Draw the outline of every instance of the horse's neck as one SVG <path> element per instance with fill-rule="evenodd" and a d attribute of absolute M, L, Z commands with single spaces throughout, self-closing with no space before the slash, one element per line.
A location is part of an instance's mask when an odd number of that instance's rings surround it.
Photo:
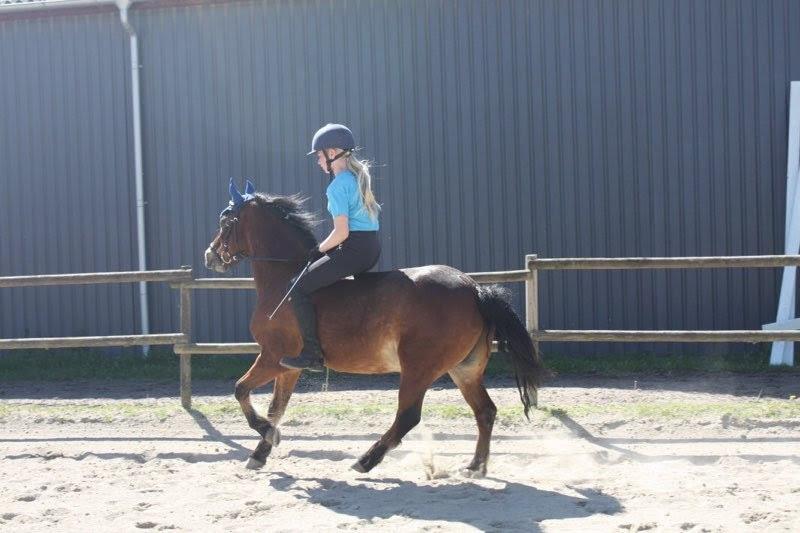
<path fill-rule="evenodd" d="M 259 300 L 273 300 L 277 297 L 279 299 L 283 296 L 288 288 L 289 281 L 296 273 L 297 265 L 292 263 L 284 263 L 253 261 L 253 274 L 256 287 L 257 296 Z"/>
<path fill-rule="evenodd" d="M 286 259 L 303 255 L 302 247 L 291 239 L 291 231 L 285 224 L 281 224 L 269 219 L 257 220 L 249 227 L 254 229 L 248 232 L 249 252 L 255 257 L 268 257 Z M 266 261 L 253 260 L 252 265 L 258 300 L 264 302 L 272 302 L 283 297 L 287 289 L 287 284 L 292 277 L 298 274 L 302 266 L 300 262 Z M 266 234 L 271 234 L 273 238 L 267 238 Z"/>

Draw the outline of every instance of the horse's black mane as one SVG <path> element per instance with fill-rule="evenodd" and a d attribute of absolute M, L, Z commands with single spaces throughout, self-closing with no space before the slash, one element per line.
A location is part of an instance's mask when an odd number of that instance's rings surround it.
<path fill-rule="evenodd" d="M 308 199 L 299 194 L 288 196 L 275 196 L 262 193 L 253 194 L 256 204 L 270 209 L 298 230 L 304 241 L 304 245 L 310 248 L 317 244 L 317 239 L 312 230 L 319 222 L 316 216 L 312 213 L 304 209 L 303 205 Z"/>

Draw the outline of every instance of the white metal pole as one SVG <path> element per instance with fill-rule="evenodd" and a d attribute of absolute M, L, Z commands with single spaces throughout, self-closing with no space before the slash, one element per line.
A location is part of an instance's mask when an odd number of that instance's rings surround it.
<path fill-rule="evenodd" d="M 138 266 L 140 271 L 147 271 L 146 249 L 145 206 L 143 174 L 140 92 L 138 46 L 137 34 L 128 19 L 128 9 L 131 4 L 130 0 L 117 0 L 121 22 L 129 36 L 130 54 L 133 132 L 137 226 Z M 149 333 L 149 319 L 147 289 L 147 282 L 139 282 L 139 289 L 141 326 L 143 335 Z M 149 346 L 142 346 L 144 356 L 149 354 Z"/>
<path fill-rule="evenodd" d="M 789 123 L 787 150 L 787 194 L 786 199 L 785 254 L 790 255 L 797 254 L 800 249 L 800 210 L 798 206 L 800 202 L 800 187 L 798 187 L 798 164 L 800 160 L 800 82 L 792 82 L 790 90 Z M 796 267 L 784 267 L 783 276 L 776 320 L 778 324 L 793 319 L 795 314 L 796 298 Z M 770 360 L 770 365 L 794 365 L 794 343 L 787 341 L 773 342 Z"/>

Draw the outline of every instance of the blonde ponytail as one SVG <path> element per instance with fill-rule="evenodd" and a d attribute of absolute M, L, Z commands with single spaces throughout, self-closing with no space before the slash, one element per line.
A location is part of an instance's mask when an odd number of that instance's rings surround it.
<path fill-rule="evenodd" d="M 360 195 L 365 209 L 370 217 L 375 220 L 380 210 L 380 205 L 378 204 L 371 187 L 370 165 L 369 161 L 361 160 L 350 154 L 347 158 L 347 167 L 357 178 Z"/>

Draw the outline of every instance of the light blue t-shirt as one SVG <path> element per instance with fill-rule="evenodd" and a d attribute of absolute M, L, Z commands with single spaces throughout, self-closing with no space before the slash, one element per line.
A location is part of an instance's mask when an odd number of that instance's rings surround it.
<path fill-rule="evenodd" d="M 348 225 L 350 231 L 377 231 L 379 228 L 378 215 L 373 220 L 365 208 L 361 198 L 356 177 L 351 171 L 345 170 L 335 176 L 334 180 L 327 187 L 326 194 L 328 201 L 327 209 L 333 217 L 344 215 L 348 216 Z"/>

